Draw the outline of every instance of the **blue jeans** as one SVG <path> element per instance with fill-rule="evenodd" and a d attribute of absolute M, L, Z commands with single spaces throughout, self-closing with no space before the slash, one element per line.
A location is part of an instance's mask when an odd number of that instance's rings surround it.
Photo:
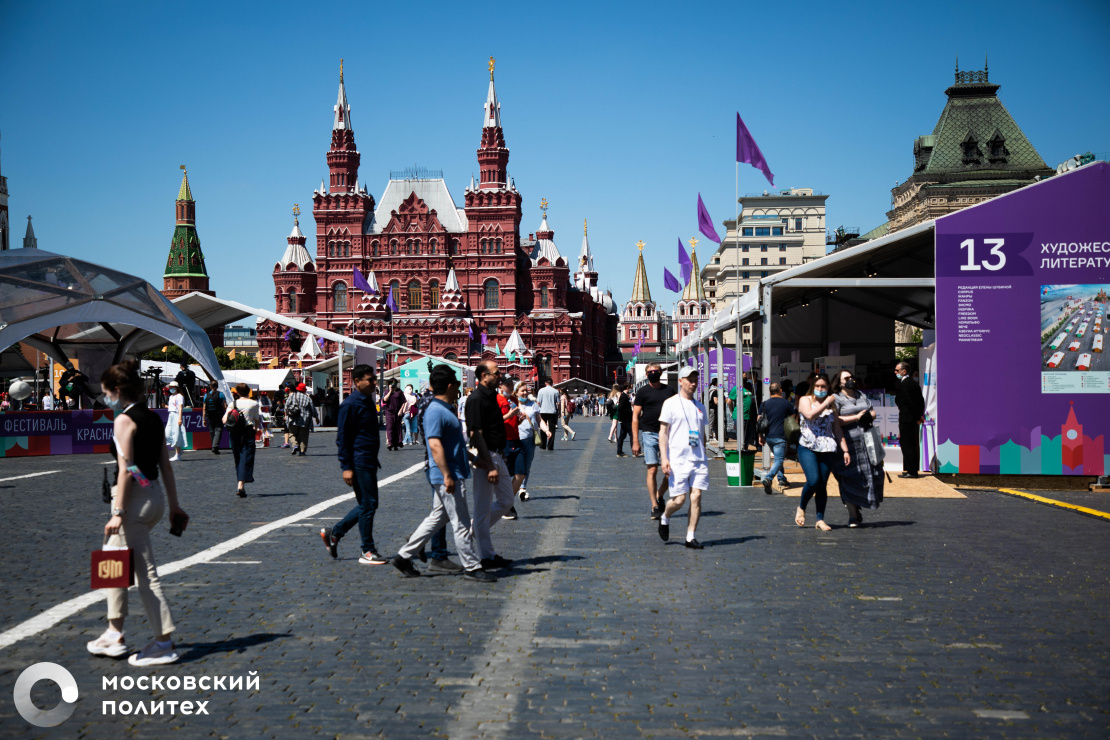
<path fill-rule="evenodd" d="M 764 478 L 769 480 L 774 478 L 777 474 L 780 482 L 785 486 L 788 482 L 783 470 L 787 445 L 785 439 L 779 438 L 768 438 L 764 441 L 771 447 L 773 454 L 773 461 L 769 470 L 764 474 Z"/>
<path fill-rule="evenodd" d="M 446 537 L 446 528 L 447 524 L 445 522 L 432 536 L 430 540 L 428 556 L 433 559 L 440 560 L 447 560 L 449 555 L 447 548 Z"/>
<path fill-rule="evenodd" d="M 799 444 L 798 451 L 798 459 L 807 479 L 801 494 L 800 508 L 804 511 L 811 497 L 815 500 L 816 515 L 818 520 L 823 519 L 827 500 L 827 481 L 832 470 L 836 465 L 838 454 L 834 452 L 815 452 Z"/>
<path fill-rule="evenodd" d="M 373 525 L 374 515 L 378 506 L 378 487 L 375 468 L 354 467 L 353 471 L 354 475 L 354 489 L 357 503 L 339 523 L 333 527 L 332 534 L 338 540 L 357 523 L 359 527 L 362 553 L 376 551 L 373 535 Z"/>

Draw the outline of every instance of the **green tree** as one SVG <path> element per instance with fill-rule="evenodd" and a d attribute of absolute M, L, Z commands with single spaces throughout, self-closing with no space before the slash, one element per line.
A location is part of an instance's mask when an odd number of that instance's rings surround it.
<path fill-rule="evenodd" d="M 923 334 L 922 330 L 918 328 L 913 331 L 910 342 L 914 342 L 914 346 L 897 348 L 895 353 L 897 360 L 912 360 L 918 357 L 919 348 L 923 338 Z"/>
<path fill-rule="evenodd" d="M 233 365 L 233 361 L 227 349 L 222 347 L 219 347 L 214 350 L 219 366 L 223 370 L 232 369 Z"/>
<path fill-rule="evenodd" d="M 259 368 L 259 361 L 252 356 L 245 354 L 238 354 L 232 361 L 231 369 L 240 370 L 253 370 Z"/>

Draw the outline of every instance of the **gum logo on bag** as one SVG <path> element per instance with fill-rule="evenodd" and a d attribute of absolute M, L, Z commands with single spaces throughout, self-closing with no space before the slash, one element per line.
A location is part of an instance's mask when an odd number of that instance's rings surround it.
<path fill-rule="evenodd" d="M 98 576 L 102 579 L 115 579 L 121 577 L 123 573 L 123 563 L 118 560 L 103 560 L 98 565 Z"/>
<path fill-rule="evenodd" d="M 66 721 L 74 713 L 79 695 L 78 687 L 74 678 L 68 670 L 57 664 L 49 662 L 42 662 L 30 666 L 21 673 L 16 682 L 13 693 L 14 705 L 21 716 L 29 723 L 38 727 L 54 727 Z M 31 690 L 39 680 L 52 680 L 61 688 L 62 701 L 53 708 L 48 710 L 39 709 L 31 700 Z"/>

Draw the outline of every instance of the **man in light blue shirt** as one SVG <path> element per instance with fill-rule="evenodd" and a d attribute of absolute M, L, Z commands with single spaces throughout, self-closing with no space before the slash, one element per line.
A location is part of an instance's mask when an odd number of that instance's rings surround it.
<path fill-rule="evenodd" d="M 546 434 L 541 427 L 541 449 L 553 451 L 554 447 L 554 433 L 558 419 L 560 396 L 559 392 L 553 386 L 553 379 L 548 376 L 545 380 L 545 387 L 541 389 L 537 397 L 537 403 L 541 417 L 547 428 Z"/>
<path fill-rule="evenodd" d="M 439 364 L 432 369 L 428 379 L 435 397 L 424 412 L 423 423 L 428 460 L 426 473 L 433 490 L 433 509 L 390 562 L 405 577 L 420 576 L 411 559 L 422 551 L 426 542 L 449 520 L 453 530 L 456 546 L 466 579 L 482 582 L 495 582 L 497 577 L 482 570 L 480 561 L 476 553 L 465 491 L 466 481 L 470 476 L 470 468 L 461 423 L 455 410 L 461 384 L 454 370 L 446 364 Z"/>

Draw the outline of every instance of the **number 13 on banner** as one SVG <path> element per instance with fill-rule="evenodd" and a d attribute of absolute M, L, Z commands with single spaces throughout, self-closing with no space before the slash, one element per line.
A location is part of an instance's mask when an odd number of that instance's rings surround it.
<path fill-rule="evenodd" d="M 996 261 L 984 260 L 976 263 L 975 254 L 976 250 L 975 239 L 966 239 L 960 243 L 960 248 L 967 251 L 967 262 L 960 267 L 960 271 L 977 271 L 984 269 L 995 271 L 1002 269 L 1006 263 L 1006 257 L 1002 250 L 1005 240 L 1001 238 L 982 238 L 983 245 L 990 248 L 989 257 L 996 257 Z"/>

